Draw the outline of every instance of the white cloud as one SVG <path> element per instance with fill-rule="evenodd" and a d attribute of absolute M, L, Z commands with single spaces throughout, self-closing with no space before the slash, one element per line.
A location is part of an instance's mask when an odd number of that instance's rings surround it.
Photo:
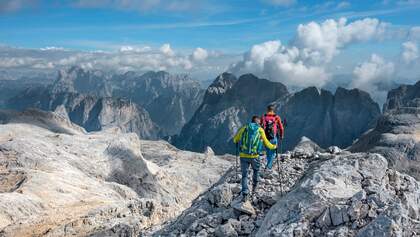
<path fill-rule="evenodd" d="M 339 2 L 336 7 L 336 9 L 345 9 L 350 7 L 351 6 L 350 2 L 346 1 L 341 1 L 343 2 Z"/>
<path fill-rule="evenodd" d="M 37 50 L 35 49 L 29 49 L 5 47 L 0 47 L 0 69 L 28 70 L 32 69 L 43 70 L 54 70 L 76 65 L 80 66 L 87 69 L 96 69 L 118 71 L 137 71 L 160 70 L 165 70 L 178 73 L 183 72 L 198 71 L 202 69 L 208 71 L 210 68 L 219 66 L 217 59 L 222 55 L 210 52 L 202 48 L 195 49 L 191 55 L 179 53 L 176 53 L 169 44 L 165 44 L 158 48 L 153 48 L 146 46 L 142 47 L 129 45 L 121 46 L 117 51 L 82 51 L 58 50 L 55 48 L 48 47 Z M 208 63 L 207 60 L 210 56 L 213 60 Z"/>
<path fill-rule="evenodd" d="M 300 53 L 298 48 L 294 47 L 289 48 L 282 45 L 280 41 L 269 41 L 258 45 L 254 45 L 249 52 L 245 53 L 243 60 L 231 67 L 232 71 L 238 74 L 247 73 L 254 73 L 261 76 L 266 77 L 272 80 L 283 82 L 289 85 L 306 86 L 314 85 L 321 86 L 327 81 L 328 76 L 323 67 L 307 65 L 300 59 L 299 55 Z"/>
<path fill-rule="evenodd" d="M 393 75 L 394 75 L 395 69 L 394 63 L 390 62 L 386 62 L 383 58 L 375 54 L 372 54 L 370 60 L 359 65 L 354 69 L 353 73 L 355 77 L 352 83 L 353 87 L 365 89 L 371 91 L 371 87 L 379 83 L 382 83 L 391 80 Z"/>
<path fill-rule="evenodd" d="M 209 54 L 205 49 L 198 47 L 200 48 L 196 48 L 193 52 L 192 55 L 192 59 L 195 61 L 201 62 L 206 60 L 208 58 Z"/>
<path fill-rule="evenodd" d="M 175 53 L 174 52 L 171 48 L 170 44 L 164 44 L 160 47 L 160 51 L 164 54 L 168 56 L 174 56 Z"/>
<path fill-rule="evenodd" d="M 352 43 L 363 42 L 375 39 L 380 39 L 384 35 L 386 26 L 387 24 L 381 22 L 377 19 L 367 18 L 347 24 L 347 19 L 343 18 L 336 21 L 331 19 L 327 20 L 320 24 L 315 22 L 311 22 L 305 25 L 301 24 L 298 26 L 296 39 L 295 39 L 294 44 L 298 47 L 304 49 L 304 55 L 305 59 L 317 63 L 326 62 L 330 62 L 335 55 L 339 53 L 339 50 Z"/>
<path fill-rule="evenodd" d="M 296 5 L 297 0 L 264 0 L 262 1 L 272 5 L 285 7 L 294 5 L 295 3 Z"/>
<path fill-rule="evenodd" d="M 147 46 L 141 47 L 137 47 L 128 45 L 126 46 L 121 46 L 119 50 L 121 52 L 135 52 L 139 53 L 146 52 L 151 50 L 151 47 Z"/>
<path fill-rule="evenodd" d="M 260 44 L 255 45 L 247 52 L 243 54 L 243 59 L 230 67 L 231 71 L 238 74 L 249 72 L 291 85 L 296 86 L 317 86 L 322 87 L 331 78 L 325 68 L 341 50 L 351 44 L 381 39 L 385 32 L 386 24 L 376 19 L 367 18 L 349 23 L 344 17 L 338 20 L 329 19 L 321 23 L 311 22 L 307 24 L 302 24 L 298 26 L 296 35 L 293 41 L 288 45 L 284 45 L 279 41 L 270 41 Z"/>
<path fill-rule="evenodd" d="M 48 50 L 52 50 L 51 51 L 55 50 L 57 51 L 61 51 L 66 50 L 62 47 L 48 46 L 46 47 L 40 48 L 40 50 L 46 50 L 44 51 Z"/>
<path fill-rule="evenodd" d="M 417 59 L 419 56 L 418 47 L 416 43 L 411 41 L 407 41 L 402 44 L 403 49 L 402 52 L 401 56 L 404 62 L 406 63 L 410 63 Z"/>
<path fill-rule="evenodd" d="M 372 54 L 370 59 L 354 68 L 353 73 L 354 78 L 350 86 L 356 88 L 369 92 L 373 99 L 381 104 L 385 102 L 387 93 L 393 80 L 395 76 L 395 64 L 392 62 L 388 62 L 381 57 L 375 54 Z"/>
<path fill-rule="evenodd" d="M 420 41 L 420 26 L 414 26 L 416 27 L 412 27 L 409 32 L 408 39 L 412 41 Z"/>

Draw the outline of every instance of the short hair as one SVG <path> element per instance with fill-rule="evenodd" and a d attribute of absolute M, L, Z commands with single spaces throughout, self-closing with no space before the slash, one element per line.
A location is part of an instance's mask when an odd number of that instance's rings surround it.
<path fill-rule="evenodd" d="M 274 113 L 275 109 L 275 105 L 271 104 L 267 106 L 267 111 L 273 111 Z"/>
<path fill-rule="evenodd" d="M 256 120 L 260 120 L 260 117 L 255 115 L 251 117 L 253 118 L 252 119 L 251 122 L 255 123 L 259 122 Z"/>

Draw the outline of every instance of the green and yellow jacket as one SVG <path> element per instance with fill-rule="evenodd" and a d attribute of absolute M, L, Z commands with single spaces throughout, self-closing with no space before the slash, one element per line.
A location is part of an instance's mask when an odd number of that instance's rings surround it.
<path fill-rule="evenodd" d="M 264 131 L 260 126 L 258 129 L 258 131 L 260 134 L 260 136 L 264 145 L 265 146 L 270 149 L 273 150 L 277 148 L 276 145 L 270 143 L 270 142 L 267 138 Z M 240 129 L 234 137 L 233 140 L 235 144 L 239 143 L 241 141 L 243 133 L 248 125 L 245 125 Z M 258 158 L 259 156 L 259 154 L 249 154 L 242 152 L 240 152 L 239 156 L 242 158 Z"/>

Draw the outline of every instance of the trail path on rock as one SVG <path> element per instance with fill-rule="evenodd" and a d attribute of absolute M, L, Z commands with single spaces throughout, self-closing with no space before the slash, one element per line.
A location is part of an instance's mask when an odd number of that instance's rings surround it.
<path fill-rule="evenodd" d="M 191 207 L 186 210 L 173 222 L 168 223 L 160 229 L 155 228 L 143 236 L 178 236 L 184 234 L 188 236 L 247 236 L 255 234 L 262 222 L 267 212 L 270 208 L 281 196 L 288 192 L 291 188 L 302 175 L 308 164 L 308 160 L 303 158 L 292 158 L 280 163 L 281 171 L 279 176 L 276 162 L 271 173 L 262 170 L 258 189 L 256 193 L 251 199 L 252 205 L 255 209 L 255 215 L 249 215 L 239 211 L 234 208 L 235 203 L 240 202 L 241 197 L 240 174 L 237 175 L 235 169 L 232 169 L 226 173 L 213 188 L 198 198 Z M 250 168 L 250 177 L 252 177 L 252 172 Z"/>

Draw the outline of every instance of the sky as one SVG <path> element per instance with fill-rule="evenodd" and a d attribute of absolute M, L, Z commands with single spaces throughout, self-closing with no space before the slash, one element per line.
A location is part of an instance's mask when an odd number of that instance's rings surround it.
<path fill-rule="evenodd" d="M 336 83 L 340 75 L 348 75 L 348 86 L 360 88 L 375 93 L 390 81 L 411 82 L 419 79 L 419 55 L 418 50 L 420 39 L 420 0 L 342 1 L 264 0 L 236 0 L 232 1 L 210 0 L 81 0 L 70 1 L 61 0 L 0 0 L 0 70 L 14 72 L 37 70 L 51 71 L 75 65 L 90 69 L 125 71 L 165 70 L 176 73 L 187 73 L 200 80 L 212 79 L 225 70 L 236 74 L 251 73 L 292 86 L 316 86 L 321 87 Z"/>

